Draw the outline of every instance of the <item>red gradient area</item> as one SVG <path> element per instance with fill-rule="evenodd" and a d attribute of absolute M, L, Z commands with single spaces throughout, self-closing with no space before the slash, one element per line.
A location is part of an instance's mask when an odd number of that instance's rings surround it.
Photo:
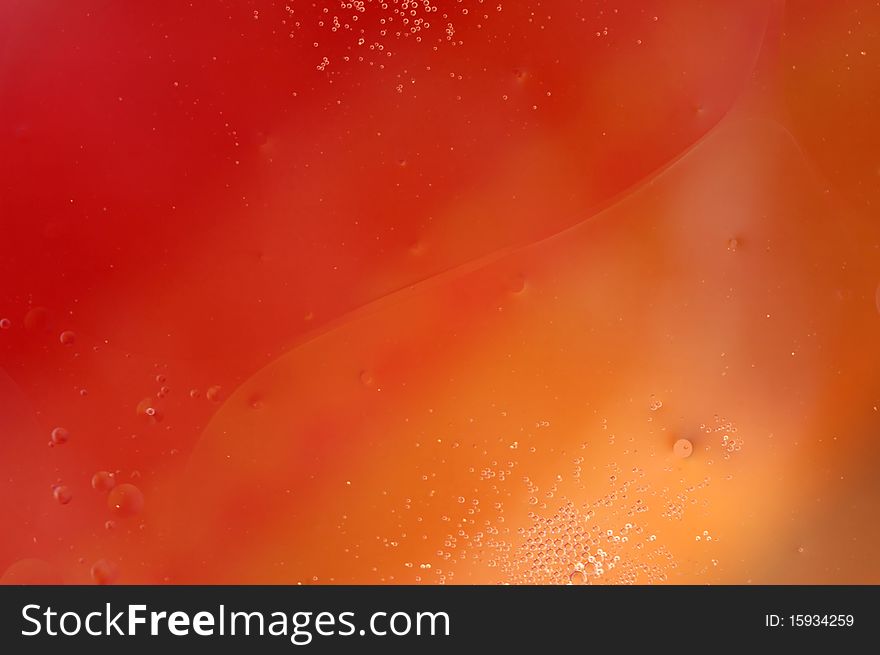
<path fill-rule="evenodd" d="M 878 531 L 870 510 L 880 498 L 869 464 L 877 453 L 878 359 L 877 94 L 880 15 L 871 2 L 562 3 L 374 2 L 150 4 L 3 2 L 0 18 L 0 320 L 0 521 L 0 568 L 5 582 L 188 583 L 613 583 L 878 582 Z"/>

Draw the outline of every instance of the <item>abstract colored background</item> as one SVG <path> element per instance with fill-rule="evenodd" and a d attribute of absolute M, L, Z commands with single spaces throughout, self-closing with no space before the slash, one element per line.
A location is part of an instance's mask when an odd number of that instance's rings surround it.
<path fill-rule="evenodd" d="M 880 6 L 872 0 L 600 1 L 431 0 L 147 2 L 1 0 L 0 25 L 0 573 L 8 583 L 554 583 L 880 583 L 880 490 L 875 465 L 880 455 Z"/>

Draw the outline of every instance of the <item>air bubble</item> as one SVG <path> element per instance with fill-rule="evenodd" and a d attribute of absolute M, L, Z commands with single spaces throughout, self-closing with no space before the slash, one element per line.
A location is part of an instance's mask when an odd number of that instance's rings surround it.
<path fill-rule="evenodd" d="M 142 417 L 151 422 L 156 423 L 162 420 L 163 416 L 156 406 L 153 398 L 145 398 L 137 405 L 136 410 L 137 415 Z"/>
<path fill-rule="evenodd" d="M 693 445 L 690 440 L 682 438 L 682 439 L 677 440 L 673 446 L 673 454 L 679 458 L 686 458 L 691 456 L 693 452 Z"/>
<path fill-rule="evenodd" d="M 575 570 L 570 573 L 569 578 L 569 584 L 574 585 L 587 585 L 587 575 L 585 571 L 581 570 Z"/>
<path fill-rule="evenodd" d="M 76 338 L 75 332 L 68 330 L 61 332 L 59 339 L 60 343 L 64 345 L 74 345 Z"/>
<path fill-rule="evenodd" d="M 108 492 L 116 486 L 116 478 L 113 473 L 105 471 L 99 471 L 92 476 L 91 485 L 94 490 L 102 492 Z"/>
<path fill-rule="evenodd" d="M 11 327 L 11 323 L 10 319 L 6 318 L 2 318 L 1 320 L 0 318 L 0 329 L 8 329 Z"/>
<path fill-rule="evenodd" d="M 515 294 L 519 294 L 523 292 L 525 288 L 526 284 L 526 280 L 524 274 L 518 274 L 511 276 L 508 282 L 508 286 L 510 293 Z"/>
<path fill-rule="evenodd" d="M 65 485 L 57 485 L 53 487 L 53 497 L 59 504 L 64 505 L 70 503 L 72 499 L 72 491 Z"/>
<path fill-rule="evenodd" d="M 115 566 L 106 560 L 102 559 L 95 562 L 91 567 L 90 574 L 95 583 L 101 585 L 107 585 L 112 583 L 116 578 L 117 574 L 117 570 Z"/>
<path fill-rule="evenodd" d="M 137 515 L 143 510 L 144 504 L 144 498 L 142 492 L 135 486 L 126 482 L 113 488 L 108 497 L 107 504 L 113 514 L 119 518 L 128 518 Z"/>
<path fill-rule="evenodd" d="M 51 435 L 51 443 L 54 445 L 61 445 L 66 443 L 69 439 L 69 432 L 65 428 L 61 427 L 57 427 L 52 430 Z"/>
<path fill-rule="evenodd" d="M 49 319 L 49 313 L 47 309 L 43 307 L 34 307 L 27 312 L 24 318 L 24 325 L 27 330 L 43 330 L 48 327 Z"/>

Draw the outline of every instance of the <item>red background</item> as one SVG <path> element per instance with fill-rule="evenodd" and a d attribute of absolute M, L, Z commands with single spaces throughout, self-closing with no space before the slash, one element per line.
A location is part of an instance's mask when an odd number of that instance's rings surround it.
<path fill-rule="evenodd" d="M 123 3 L 2 0 L 0 11 L 0 316 L 0 567 L 6 582 L 245 583 L 611 583 L 880 582 L 877 521 L 878 323 L 880 9 L 868 1 L 607 2 L 299 2 Z M 98 470 L 137 488 L 124 497 L 91 488 Z M 672 445 L 683 437 L 694 445 L 691 457 L 677 458 Z M 64 444 L 47 445 L 59 425 L 70 433 Z"/>

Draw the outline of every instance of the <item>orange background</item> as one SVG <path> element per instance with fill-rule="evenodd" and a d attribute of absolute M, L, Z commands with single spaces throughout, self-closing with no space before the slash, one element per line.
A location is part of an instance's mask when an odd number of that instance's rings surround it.
<path fill-rule="evenodd" d="M 880 183 L 880 8 L 868 0 L 567 2 L 453 0 L 334 2 L 123 3 L 4 0 L 0 4 L 0 323 L 0 566 L 4 582 L 237 583 L 879 583 L 877 484 L 880 329 Z M 681 438 L 693 445 L 688 458 L 672 447 Z M 68 431 L 65 443 L 50 443 L 56 426 Z"/>

